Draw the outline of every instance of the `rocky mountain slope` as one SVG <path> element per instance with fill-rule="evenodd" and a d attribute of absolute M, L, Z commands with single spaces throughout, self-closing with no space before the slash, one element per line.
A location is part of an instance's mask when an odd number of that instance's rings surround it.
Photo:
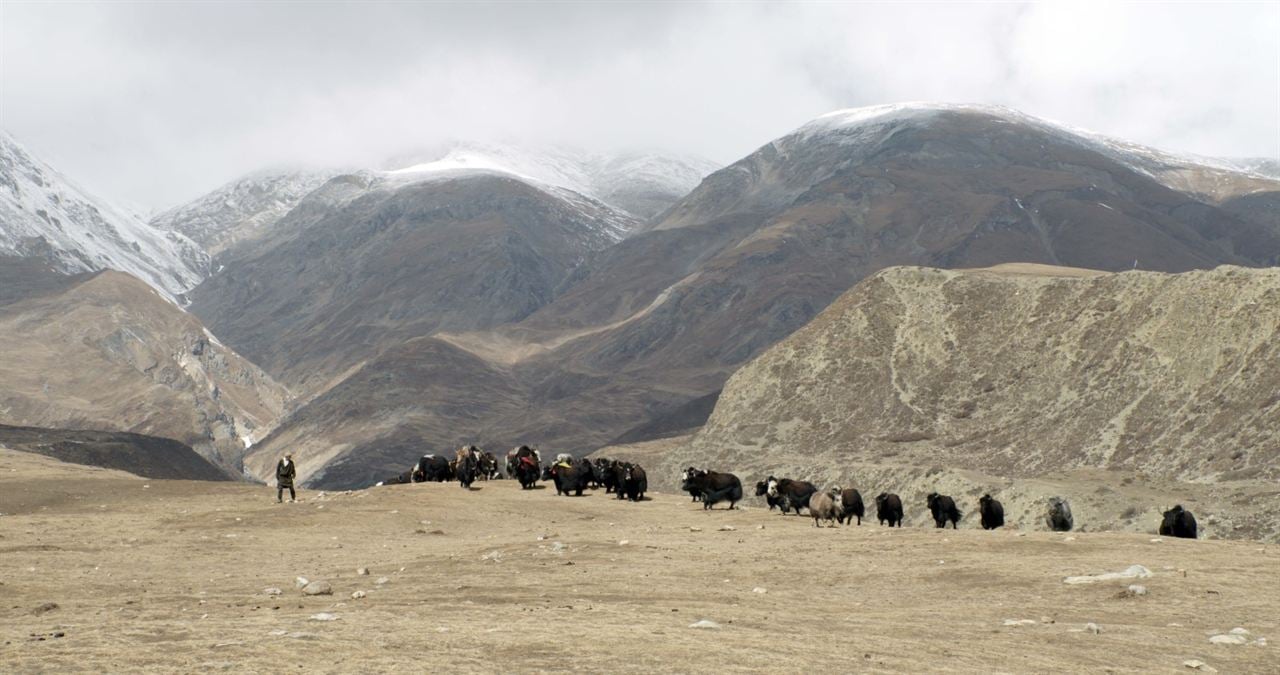
<path fill-rule="evenodd" d="M 1242 216 L 1202 193 L 1175 189 L 1149 156 L 1000 109 L 946 106 L 899 106 L 826 115 L 711 176 L 651 227 L 585 258 L 546 303 L 521 320 L 492 328 L 466 329 L 463 322 L 439 325 L 434 339 L 482 360 L 501 382 L 493 401 L 515 396 L 518 403 L 472 414 L 440 400 L 405 398 L 399 431 L 386 433 L 387 422 L 352 421 L 344 428 L 353 439 L 346 470 L 361 475 L 389 470 L 382 448 L 406 446 L 405 438 L 432 449 L 464 438 L 504 446 L 530 441 L 570 451 L 588 451 L 637 428 L 667 428 L 661 421 L 718 390 L 736 368 L 803 325 L 859 280 L 888 266 L 907 264 L 959 268 L 1023 261 L 1115 271 L 1137 268 L 1174 272 L 1227 264 L 1270 265 L 1280 257 L 1280 224 L 1264 217 Z M 1229 193 L 1259 200 L 1260 210 L 1280 193 L 1280 183 L 1251 174 L 1223 174 L 1235 182 Z M 320 454 L 330 451 L 312 438 L 338 421 L 313 416 L 286 422 L 282 430 Z M 460 388 L 476 386 L 465 371 L 433 375 Z M 335 394 L 346 400 L 370 399 L 375 393 L 357 388 Z M 328 471 L 325 485 L 346 485 L 335 471 Z M 414 347 L 438 351 L 445 347 L 419 340 Z M 370 463 L 357 471 L 360 453 L 370 453 Z M 448 436 L 429 435 L 429 429 L 449 429 Z"/>
<path fill-rule="evenodd" d="M 162 212 L 150 219 L 150 224 L 159 230 L 179 232 L 194 241 L 214 258 L 233 245 L 259 238 L 306 196 L 339 173 L 335 171 L 267 171 L 247 176 L 227 184 L 193 201 Z"/>
<path fill-rule="evenodd" d="M 50 262 L 58 269 L 70 273 L 112 269 L 127 272 L 172 296 L 178 296 L 198 283 L 208 269 L 208 255 L 195 243 L 181 234 L 152 227 L 136 216 L 86 192 L 56 170 L 32 155 L 7 133 L 0 131 L 0 255 L 39 258 Z"/>
<path fill-rule="evenodd" d="M 361 177 L 340 177 L 306 199 L 249 252 L 232 259 L 194 292 L 192 308 L 218 336 L 287 383 L 313 395 L 327 389 L 330 381 L 405 340 L 443 330 L 474 330 L 519 320 L 549 302 L 570 273 L 587 255 L 616 243 L 636 220 L 604 204 L 557 187 L 535 185 L 500 173 L 463 171 L 411 177 L 377 178 L 361 186 L 350 186 Z M 341 199 L 329 200 L 330 194 L 343 185 L 351 188 Z M 316 209 L 312 203 L 321 197 L 327 200 Z"/>
<path fill-rule="evenodd" d="M 729 379 L 707 424 L 692 440 L 670 452 L 658 473 L 667 476 L 688 465 L 727 465 L 750 475 L 786 472 L 823 481 L 853 480 L 870 485 L 943 484 L 964 495 L 1028 480 L 1058 480 L 1078 471 L 1113 470 L 1141 480 L 1203 484 L 1272 484 L 1280 474 L 1276 421 L 1280 412 L 1280 270 L 1227 267 L 1174 275 L 1142 272 L 1112 274 L 1032 265 L 1008 265 L 982 270 L 957 271 L 904 267 L 881 271 L 845 294 L 813 321 L 742 368 Z M 1258 536 L 1275 536 L 1280 530 L 1257 523 L 1236 522 Z M 1273 489 L 1252 496 L 1272 504 L 1280 497 Z M 1229 514 L 1229 500 L 1221 499 L 1214 509 Z M 1175 487 L 1164 491 L 1177 500 Z"/>
<path fill-rule="evenodd" d="M 0 354 L 0 421 L 9 425 L 130 432 L 172 439 L 191 447 L 206 458 L 238 474 L 241 457 L 249 444 L 266 434 L 285 409 L 290 394 L 266 374 L 217 341 L 194 316 L 182 311 L 145 283 L 123 272 L 105 271 L 68 277 L 26 261 L 16 264 L 0 264 L 0 288 L 24 290 L 0 294 Z"/>

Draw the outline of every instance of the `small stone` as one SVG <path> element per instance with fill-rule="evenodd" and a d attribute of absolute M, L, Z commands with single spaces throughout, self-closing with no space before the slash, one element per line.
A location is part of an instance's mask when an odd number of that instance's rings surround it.
<path fill-rule="evenodd" d="M 689 527 L 689 531 L 694 532 L 701 532 L 702 528 L 694 526 Z"/>
<path fill-rule="evenodd" d="M 759 526 L 758 524 L 756 529 L 761 530 L 765 529 L 765 525 L 761 524 Z"/>
<path fill-rule="evenodd" d="M 1038 622 L 1028 619 L 1006 619 L 1003 623 L 1004 626 L 1015 626 L 1034 625 Z"/>
<path fill-rule="evenodd" d="M 718 527 L 719 531 L 736 531 L 736 528 L 734 526 L 725 524 Z"/>
<path fill-rule="evenodd" d="M 1144 596 L 1148 594 L 1148 590 L 1145 586 L 1136 584 L 1128 585 L 1128 593 L 1133 596 Z"/>
<path fill-rule="evenodd" d="M 391 580 L 387 577 L 380 577 L 374 581 L 375 585 L 386 585 Z"/>
<path fill-rule="evenodd" d="M 562 542 L 556 541 L 549 547 L 549 550 L 554 553 L 561 553 L 567 548 Z"/>
<path fill-rule="evenodd" d="M 302 588 L 302 593 L 309 596 L 326 595 L 330 595 L 333 593 L 332 586 L 326 581 L 320 580 L 309 583 Z"/>
<path fill-rule="evenodd" d="M 707 619 L 702 619 L 689 625 L 689 628 L 702 629 L 717 629 L 721 628 L 720 624 Z"/>
<path fill-rule="evenodd" d="M 1240 635 L 1247 636 L 1251 633 L 1243 627 L 1237 627 L 1230 630 L 1229 633 L 1235 635 Z"/>
<path fill-rule="evenodd" d="M 282 594 L 282 589 L 275 587 L 269 587 L 264 589 L 263 589 L 262 593 L 266 595 L 273 596 L 277 596 Z"/>
<path fill-rule="evenodd" d="M 295 580 L 295 584 L 296 588 L 301 589 L 308 585 L 310 583 L 308 579 L 299 575 Z"/>
<path fill-rule="evenodd" d="M 1248 640 L 1245 636 L 1236 634 L 1220 634 L 1209 637 L 1210 644 L 1233 645 L 1242 645 L 1247 644 Z"/>
<path fill-rule="evenodd" d="M 339 616 L 331 613 L 318 613 L 310 616 L 309 619 L 315 621 L 334 621 L 339 619 Z"/>
<path fill-rule="evenodd" d="M 1195 659 L 1190 659 L 1183 662 L 1184 667 L 1207 672 L 1217 672 L 1217 670 L 1201 660 Z"/>
<path fill-rule="evenodd" d="M 1085 625 L 1084 630 L 1087 632 L 1094 634 L 1099 634 L 1102 632 L 1102 628 L 1098 624 L 1090 622 Z"/>
<path fill-rule="evenodd" d="M 761 587 L 756 587 L 752 589 L 752 593 L 761 594 L 768 594 L 768 589 Z"/>
<path fill-rule="evenodd" d="M 362 599 L 367 596 L 366 592 L 361 590 L 357 590 L 351 594 L 351 599 Z"/>
<path fill-rule="evenodd" d="M 619 546 L 625 546 L 629 544 L 629 540 L 620 540 L 618 543 Z"/>
<path fill-rule="evenodd" d="M 371 573 L 367 567 L 361 567 L 356 570 L 357 575 L 362 576 L 367 576 Z"/>
<path fill-rule="evenodd" d="M 59 609 L 59 604 L 52 602 L 47 602 L 38 606 L 32 610 L 32 614 L 36 615 L 40 615 Z"/>

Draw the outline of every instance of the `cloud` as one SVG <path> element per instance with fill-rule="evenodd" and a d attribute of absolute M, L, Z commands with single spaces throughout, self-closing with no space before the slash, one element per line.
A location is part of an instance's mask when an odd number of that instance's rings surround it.
<path fill-rule="evenodd" d="M 858 4 L 468 3 L 168 3 L 38 4 L 0 3 L 0 124 L 58 167 L 106 196 L 157 208 L 190 198 L 242 173 L 273 165 L 363 165 L 452 138 L 564 143 L 593 148 L 663 148 L 729 162 L 818 115 L 837 108 L 907 100 L 938 100 L 1005 104 L 1045 117 L 1170 149 L 1212 155 L 1280 155 L 1280 8 L 1273 4 Z"/>

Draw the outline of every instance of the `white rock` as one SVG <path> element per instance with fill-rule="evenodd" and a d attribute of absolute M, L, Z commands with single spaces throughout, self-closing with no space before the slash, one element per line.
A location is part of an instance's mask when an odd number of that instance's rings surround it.
<path fill-rule="evenodd" d="M 1206 672 L 1217 672 L 1217 670 L 1201 660 L 1195 659 L 1190 659 L 1183 662 L 1184 667 L 1198 670 Z"/>
<path fill-rule="evenodd" d="M 300 589 L 306 586 L 310 583 L 308 579 L 304 577 L 300 576 L 295 578 L 295 584 L 296 588 Z"/>
<path fill-rule="evenodd" d="M 369 569 L 365 567 L 361 567 L 356 570 L 357 575 L 362 576 L 366 576 L 370 574 Z"/>
<path fill-rule="evenodd" d="M 702 528 L 694 526 L 692 526 L 688 529 L 692 532 L 701 532 Z"/>
<path fill-rule="evenodd" d="M 302 588 L 302 593 L 309 596 L 324 595 L 331 595 L 333 592 L 332 587 L 328 582 L 321 580 L 310 582 Z"/>
<path fill-rule="evenodd" d="M 1122 579 L 1139 578 L 1150 578 L 1152 575 L 1151 571 L 1141 565 L 1133 565 L 1120 572 L 1116 572 L 1093 575 L 1075 576 L 1065 578 L 1063 582 L 1067 584 L 1085 584 Z"/>
<path fill-rule="evenodd" d="M 273 596 L 277 596 L 282 594 L 282 590 L 278 588 L 274 587 L 269 587 L 262 590 L 263 594 Z"/>
<path fill-rule="evenodd" d="M 339 619 L 339 616 L 331 613 L 318 613 L 310 616 L 309 619 L 315 621 L 334 621 Z"/>
<path fill-rule="evenodd" d="M 1143 596 L 1147 594 L 1148 590 L 1144 585 L 1133 584 L 1128 587 L 1128 592 L 1135 596 Z"/>
<path fill-rule="evenodd" d="M 358 590 L 351 594 L 351 599 L 364 599 L 367 595 L 365 591 Z"/>
<path fill-rule="evenodd" d="M 1013 626 L 1034 625 L 1038 622 L 1028 619 L 1007 619 L 1003 621 L 1003 626 Z"/>
<path fill-rule="evenodd" d="M 1246 636 L 1251 633 L 1243 627 L 1237 627 L 1230 630 L 1229 633 L 1235 635 L 1242 635 Z"/>
<path fill-rule="evenodd" d="M 722 626 L 716 622 L 706 619 L 702 619 L 689 625 L 689 628 L 704 629 L 718 629 Z"/>
<path fill-rule="evenodd" d="M 733 526 L 725 524 L 718 527 L 719 531 L 734 531 L 737 529 Z"/>
<path fill-rule="evenodd" d="M 752 593 L 763 594 L 768 594 L 768 589 L 761 587 L 756 587 L 752 589 Z"/>
<path fill-rule="evenodd" d="M 1209 637 L 1209 642 L 1213 644 L 1232 645 L 1242 645 L 1247 644 L 1248 640 L 1245 636 L 1236 634 L 1220 634 Z"/>
<path fill-rule="evenodd" d="M 620 540 L 618 543 L 619 546 L 624 546 L 630 544 L 629 540 Z"/>
<path fill-rule="evenodd" d="M 1092 622 L 1088 622 L 1083 629 L 1087 632 L 1094 634 L 1099 634 L 1102 632 L 1102 628 L 1097 624 Z"/>
<path fill-rule="evenodd" d="M 562 542 L 556 541 L 550 546 L 549 551 L 556 553 L 562 553 L 567 547 Z"/>
<path fill-rule="evenodd" d="M 380 577 L 374 581 L 375 585 L 386 585 L 391 580 L 387 577 Z"/>

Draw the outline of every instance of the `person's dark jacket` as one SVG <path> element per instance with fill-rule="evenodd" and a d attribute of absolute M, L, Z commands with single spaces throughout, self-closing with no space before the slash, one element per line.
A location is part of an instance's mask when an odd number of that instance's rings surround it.
<path fill-rule="evenodd" d="M 295 463 L 291 461 L 287 462 L 283 459 L 277 464 L 276 474 L 279 487 L 292 487 L 296 473 L 295 468 Z"/>

